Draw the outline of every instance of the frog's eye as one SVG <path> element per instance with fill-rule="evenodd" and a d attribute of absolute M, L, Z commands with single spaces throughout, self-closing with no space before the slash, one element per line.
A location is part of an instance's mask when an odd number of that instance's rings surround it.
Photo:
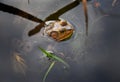
<path fill-rule="evenodd" d="M 60 24 L 61 26 L 65 26 L 68 25 L 66 21 L 61 21 Z"/>
<path fill-rule="evenodd" d="M 50 34 L 50 37 L 54 38 L 52 39 L 57 39 L 58 37 L 58 32 L 54 31 L 53 30 Z"/>

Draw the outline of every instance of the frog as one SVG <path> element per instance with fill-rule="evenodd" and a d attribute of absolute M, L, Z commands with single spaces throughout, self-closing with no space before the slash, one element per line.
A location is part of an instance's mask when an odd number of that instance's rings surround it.
<path fill-rule="evenodd" d="M 45 22 L 44 35 L 46 35 L 55 40 L 55 41 L 59 41 L 58 42 L 67 40 L 72 36 L 74 32 L 74 28 L 72 24 L 71 24 L 67 21 L 63 19 L 59 19 L 61 20 L 57 20 L 47 21 Z"/>

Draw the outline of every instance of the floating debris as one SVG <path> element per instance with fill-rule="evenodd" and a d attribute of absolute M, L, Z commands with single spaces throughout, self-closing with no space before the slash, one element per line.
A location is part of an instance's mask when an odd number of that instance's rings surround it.
<path fill-rule="evenodd" d="M 32 2 L 29 0 L 27 0 L 28 5 Z"/>
<path fill-rule="evenodd" d="M 118 0 L 113 0 L 112 5 L 114 7 L 117 1 Z"/>
<path fill-rule="evenodd" d="M 82 0 L 84 13 L 85 19 L 86 32 L 87 37 L 88 35 L 88 15 L 87 4 L 87 0 Z"/>
<path fill-rule="evenodd" d="M 25 75 L 25 71 L 27 67 L 25 63 L 25 60 L 21 57 L 19 56 L 22 54 L 15 52 L 13 54 L 13 67 L 15 72 L 17 72 L 21 73 Z"/>

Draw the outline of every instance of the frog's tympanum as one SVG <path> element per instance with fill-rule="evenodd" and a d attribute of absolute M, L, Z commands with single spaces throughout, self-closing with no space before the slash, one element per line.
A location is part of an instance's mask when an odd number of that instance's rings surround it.
<path fill-rule="evenodd" d="M 62 41 L 66 40 L 71 37 L 74 31 L 74 29 L 72 25 L 68 22 L 62 19 L 55 21 L 48 21 L 44 23 L 46 23 L 44 31 L 44 34 L 52 38 L 57 41 Z"/>

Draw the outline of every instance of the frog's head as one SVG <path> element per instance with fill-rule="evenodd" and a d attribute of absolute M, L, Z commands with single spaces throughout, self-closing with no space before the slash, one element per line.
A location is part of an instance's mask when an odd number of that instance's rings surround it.
<path fill-rule="evenodd" d="M 58 21 L 47 21 L 46 24 L 44 32 L 46 34 L 50 37 L 57 41 L 62 41 L 66 40 L 71 37 L 74 31 L 74 29 L 72 25 L 68 22 L 64 20 L 60 20 Z"/>

